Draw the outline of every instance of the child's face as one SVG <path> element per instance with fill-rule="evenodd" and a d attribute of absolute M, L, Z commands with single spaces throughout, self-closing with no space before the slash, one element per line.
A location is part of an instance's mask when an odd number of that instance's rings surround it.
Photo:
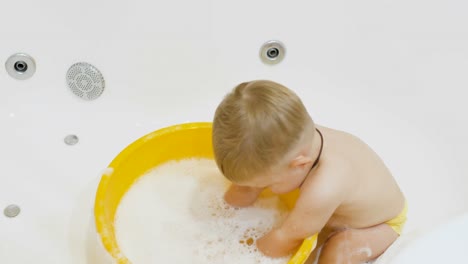
<path fill-rule="evenodd" d="M 260 188 L 270 188 L 273 193 L 280 194 L 287 193 L 296 189 L 300 187 L 304 180 L 307 175 L 307 171 L 306 171 L 301 167 L 287 167 L 285 168 L 277 169 L 273 172 L 264 175 L 260 175 L 254 178 L 248 182 L 244 184 L 239 184 L 241 185 Z"/>

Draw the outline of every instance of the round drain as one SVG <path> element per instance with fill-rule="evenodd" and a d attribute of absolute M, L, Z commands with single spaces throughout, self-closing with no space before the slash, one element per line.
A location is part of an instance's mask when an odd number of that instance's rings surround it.
<path fill-rule="evenodd" d="M 28 68 L 28 64 L 24 61 L 17 61 L 14 65 L 14 69 L 18 72 L 22 73 L 26 72 Z"/>
<path fill-rule="evenodd" d="M 79 138 L 75 135 L 69 135 L 64 138 L 64 143 L 71 146 L 75 145 L 79 142 Z"/>
<path fill-rule="evenodd" d="M 285 56 L 286 50 L 283 44 L 279 41 L 275 40 L 265 42 L 260 49 L 260 57 L 262 61 L 266 64 L 271 64 L 269 65 L 277 64 L 281 62 Z"/>
<path fill-rule="evenodd" d="M 81 98 L 85 100 L 93 100 L 99 97 L 103 93 L 105 86 L 105 82 L 103 77 L 101 73 L 97 68 L 92 65 L 88 63 L 83 62 L 79 62 L 72 65 L 69 69 L 66 76 L 68 86 L 74 94 Z"/>
<path fill-rule="evenodd" d="M 4 215 L 10 218 L 16 217 L 20 212 L 21 211 L 19 206 L 13 204 L 8 206 L 4 209 Z"/>
<path fill-rule="evenodd" d="M 14 78 L 18 80 L 25 80 L 33 76 L 36 70 L 36 66 L 35 62 L 33 58 L 27 54 L 23 53 L 16 53 L 9 57 L 5 64 L 6 69 L 9 75 Z"/>

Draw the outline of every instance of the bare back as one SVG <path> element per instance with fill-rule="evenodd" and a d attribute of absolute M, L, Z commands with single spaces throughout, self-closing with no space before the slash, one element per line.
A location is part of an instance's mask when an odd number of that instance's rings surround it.
<path fill-rule="evenodd" d="M 300 191 L 304 193 L 317 191 L 320 187 L 343 193 L 342 200 L 325 227 L 333 229 L 352 228 L 362 228 L 374 226 L 385 222 L 398 215 L 404 207 L 404 197 L 397 184 L 387 167 L 374 151 L 360 139 L 347 133 L 340 131 L 318 126 L 324 137 L 324 143 L 322 156 L 320 164 L 320 174 L 314 175 L 315 170 L 310 173 Z"/>

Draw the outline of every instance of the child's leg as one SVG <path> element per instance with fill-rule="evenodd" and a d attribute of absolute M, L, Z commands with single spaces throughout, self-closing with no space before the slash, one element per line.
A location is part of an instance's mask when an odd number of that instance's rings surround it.
<path fill-rule="evenodd" d="M 398 238 L 398 234 L 389 226 L 386 224 L 379 224 L 381 225 L 363 229 L 348 229 L 335 234 L 324 244 L 319 259 L 319 264 L 357 264 L 372 260 L 378 257 Z"/>
<path fill-rule="evenodd" d="M 321 230 L 318 236 L 317 240 L 317 244 L 315 248 L 311 254 L 310 255 L 306 262 L 306 264 L 313 264 L 317 263 L 316 261 L 318 258 L 320 248 L 324 245 L 324 244 L 331 236 L 335 231 L 332 230 L 325 227 L 325 228 Z"/>

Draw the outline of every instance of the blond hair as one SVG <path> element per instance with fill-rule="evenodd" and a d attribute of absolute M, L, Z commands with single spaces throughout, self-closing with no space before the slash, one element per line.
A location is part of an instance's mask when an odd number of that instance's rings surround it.
<path fill-rule="evenodd" d="M 272 169 L 275 164 L 281 163 L 284 158 L 297 144 L 305 132 L 314 127 L 313 122 L 301 100 L 294 92 L 280 84 L 271 81 L 259 80 L 239 84 L 225 97 L 216 110 L 213 125 L 213 145 L 216 163 L 226 178 L 234 182 L 244 182 L 261 173 L 266 173 Z"/>

